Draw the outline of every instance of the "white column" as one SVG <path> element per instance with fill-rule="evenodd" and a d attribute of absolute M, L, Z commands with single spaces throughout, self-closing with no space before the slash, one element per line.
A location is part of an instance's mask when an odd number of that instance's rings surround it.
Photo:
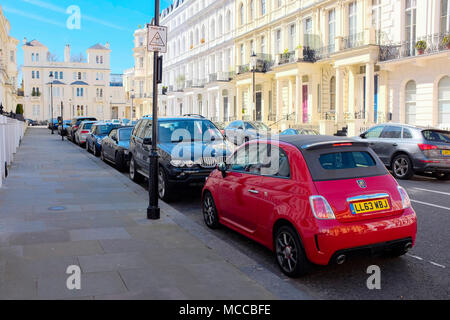
<path fill-rule="evenodd" d="M 344 78 L 343 71 L 341 67 L 337 67 L 339 68 L 336 68 L 336 116 L 335 121 L 338 123 L 342 123 L 344 119 L 343 100 L 343 90 L 344 84 L 343 86 Z"/>
<path fill-rule="evenodd" d="M 374 119 L 374 64 L 372 63 L 367 63 L 366 66 L 366 86 L 365 90 L 366 94 L 366 102 L 365 106 L 366 112 L 366 121 L 370 123 L 373 123 Z"/>
<path fill-rule="evenodd" d="M 276 120 L 278 121 L 282 115 L 281 112 L 282 112 L 281 107 L 282 109 L 282 81 L 279 79 L 277 79 L 276 82 L 277 95 L 276 100 L 276 108 L 275 106 L 276 114 Z"/>

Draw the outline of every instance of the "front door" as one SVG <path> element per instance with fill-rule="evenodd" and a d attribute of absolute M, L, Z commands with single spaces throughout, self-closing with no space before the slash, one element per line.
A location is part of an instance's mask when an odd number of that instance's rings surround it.
<path fill-rule="evenodd" d="M 262 111 L 261 113 L 262 107 L 262 94 L 261 92 L 257 92 L 256 95 L 256 113 L 255 120 L 258 121 L 262 121 Z"/>
<path fill-rule="evenodd" d="M 302 90 L 302 109 L 303 119 L 303 123 L 307 123 L 308 121 L 308 87 L 307 85 L 303 85 Z"/>

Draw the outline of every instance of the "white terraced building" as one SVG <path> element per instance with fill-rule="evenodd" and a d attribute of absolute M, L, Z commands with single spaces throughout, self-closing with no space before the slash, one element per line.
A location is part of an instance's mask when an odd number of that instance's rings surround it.
<path fill-rule="evenodd" d="M 201 114 L 215 121 L 229 121 L 235 107 L 235 92 L 234 87 L 230 82 L 234 74 L 234 0 L 215 1 L 211 0 L 175 0 L 171 7 L 162 11 L 160 24 L 168 27 L 168 50 L 164 57 L 164 66 L 163 87 L 168 93 L 162 96 L 159 110 L 162 115 L 180 115 L 190 113 Z"/>
<path fill-rule="evenodd" d="M 107 42 L 105 45 L 97 44 L 87 49 L 87 60 L 71 57 L 70 45 L 66 45 L 64 53 L 64 61 L 58 61 L 53 57 L 48 48 L 37 40 L 29 41 L 25 39 L 22 47 L 24 51 L 23 79 L 24 87 L 24 105 L 25 117 L 31 119 L 39 121 L 46 121 L 52 118 L 56 119 L 63 111 L 63 119 L 67 120 L 79 116 L 91 116 L 101 120 L 108 120 L 114 117 L 121 117 L 125 115 L 125 93 L 122 83 L 122 75 L 113 75 L 111 80 L 110 59 L 111 51 Z M 51 110 L 53 98 L 53 116 Z M 52 82 L 49 74 L 53 76 Z"/>

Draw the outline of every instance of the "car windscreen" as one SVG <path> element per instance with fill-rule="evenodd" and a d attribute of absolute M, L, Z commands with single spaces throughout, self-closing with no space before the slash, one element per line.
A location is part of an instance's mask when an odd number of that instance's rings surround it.
<path fill-rule="evenodd" d="M 119 140 L 122 141 L 126 141 L 130 140 L 131 136 L 131 135 L 133 128 L 129 127 L 131 128 L 127 128 L 121 129 L 119 131 Z"/>
<path fill-rule="evenodd" d="M 223 136 L 213 123 L 207 120 L 181 120 L 163 121 L 159 123 L 159 143 L 171 143 L 185 141 L 183 142 L 192 141 L 202 141 L 223 140 Z"/>
<path fill-rule="evenodd" d="M 445 143 L 450 143 L 450 132 L 448 131 L 428 130 L 423 130 L 422 133 L 423 137 L 428 141 L 432 142 Z"/>
<path fill-rule="evenodd" d="M 100 125 L 96 127 L 98 128 L 97 129 L 96 134 L 101 135 L 105 135 L 109 134 L 109 132 L 116 126 L 108 125 Z"/>
<path fill-rule="evenodd" d="M 350 147 L 338 147 L 309 150 L 301 150 L 304 157 L 307 163 L 312 177 L 314 181 L 320 181 L 348 179 L 375 176 L 387 174 L 387 170 L 381 161 L 371 149 L 366 147 L 361 148 L 356 146 Z"/>
<path fill-rule="evenodd" d="M 79 125 L 81 122 L 86 121 L 96 121 L 96 118 L 81 118 L 83 119 L 79 119 L 76 121 L 76 125 Z"/>
<path fill-rule="evenodd" d="M 268 126 L 261 122 L 251 122 L 252 125 L 258 130 L 263 130 L 268 131 L 271 129 Z"/>

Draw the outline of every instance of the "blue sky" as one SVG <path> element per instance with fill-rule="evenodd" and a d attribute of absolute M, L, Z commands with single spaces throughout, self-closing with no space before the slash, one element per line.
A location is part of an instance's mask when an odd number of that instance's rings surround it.
<path fill-rule="evenodd" d="M 111 48 L 111 72 L 116 73 L 122 73 L 126 69 L 133 66 L 132 50 L 133 46 L 133 32 L 139 26 L 149 22 L 154 15 L 154 0 L 148 0 L 21 0 L 1 0 L 0 4 L 3 9 L 4 14 L 11 24 L 11 35 L 21 41 L 18 48 L 18 65 L 23 65 L 23 51 L 21 47 L 23 38 L 26 37 L 28 41 L 37 39 L 48 47 L 50 52 L 54 53 L 62 61 L 64 57 L 64 47 L 68 42 L 71 46 L 71 54 L 75 55 L 81 52 L 86 56 L 85 49 L 97 43 L 104 44 L 109 41 Z M 81 14 L 81 22 L 80 29 L 68 29 L 66 23 L 70 16 L 66 11 L 70 5 L 78 6 Z M 170 0 L 160 0 L 161 10 L 169 6 L 171 2 Z"/>

